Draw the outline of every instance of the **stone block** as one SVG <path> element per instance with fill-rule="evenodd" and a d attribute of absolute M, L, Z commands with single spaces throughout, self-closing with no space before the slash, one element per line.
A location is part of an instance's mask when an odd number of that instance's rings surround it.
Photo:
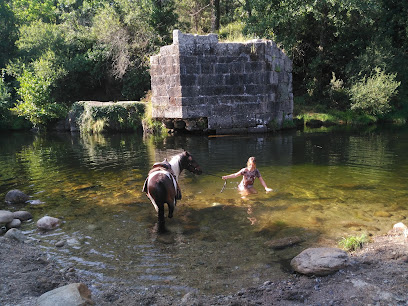
<path fill-rule="evenodd" d="M 241 74 L 231 74 L 227 76 L 225 76 L 225 84 L 228 85 L 236 86 L 238 88 L 242 88 L 244 87 L 240 86 L 244 84 L 244 76 Z"/>
<path fill-rule="evenodd" d="M 195 86 L 186 86 L 182 85 L 181 88 L 182 96 L 185 97 L 194 97 L 198 96 L 198 92 L 200 89 Z"/>
<path fill-rule="evenodd" d="M 205 117 L 209 116 L 209 111 L 207 106 L 205 105 L 197 105 L 193 106 L 187 106 L 183 107 L 182 113 L 182 117 L 180 118 L 188 118 Z"/>
<path fill-rule="evenodd" d="M 234 62 L 235 62 L 236 58 L 237 57 L 229 55 L 227 56 L 219 56 L 217 60 L 218 62 L 218 64 L 230 64 Z"/>
<path fill-rule="evenodd" d="M 173 44 L 178 45 L 182 44 L 183 45 L 193 44 L 195 43 L 195 39 L 193 35 L 189 34 L 185 34 L 183 33 L 179 30 L 173 30 Z"/>
<path fill-rule="evenodd" d="M 178 47 L 174 45 L 168 45 L 160 48 L 160 56 L 172 56 L 178 53 Z"/>
<path fill-rule="evenodd" d="M 183 65 L 196 65 L 197 63 L 197 58 L 198 60 L 197 56 L 180 56 L 179 59 L 180 64 Z"/>
<path fill-rule="evenodd" d="M 247 84 L 249 85 L 245 85 L 245 88 L 244 93 L 248 95 L 257 96 L 255 95 L 263 94 L 264 92 L 264 87 L 263 85 L 253 84 L 255 85 Z"/>
<path fill-rule="evenodd" d="M 181 86 L 176 86 L 178 87 L 171 87 L 167 89 L 167 93 L 170 98 L 180 98 L 182 97 Z"/>
<path fill-rule="evenodd" d="M 182 65 L 181 67 L 180 74 L 187 74 L 187 75 L 200 73 L 200 65 Z"/>
<path fill-rule="evenodd" d="M 152 104 L 154 107 L 159 106 L 167 105 L 169 102 L 169 97 L 165 96 L 153 96 L 151 102 L 152 100 Z"/>
<path fill-rule="evenodd" d="M 244 69 L 245 73 L 258 73 L 261 71 L 265 70 L 265 62 L 255 61 L 251 61 L 246 63 L 245 62 Z"/>
<path fill-rule="evenodd" d="M 153 65 L 158 65 L 159 63 L 159 57 L 161 56 L 157 55 L 155 56 L 151 56 L 150 59 L 150 63 L 151 67 Z"/>
<path fill-rule="evenodd" d="M 172 106 L 182 106 L 182 98 L 180 97 L 174 97 L 170 96 L 169 99 L 169 105 Z"/>
<path fill-rule="evenodd" d="M 168 106 L 163 106 L 157 107 L 152 109 L 152 117 L 155 118 L 183 118 L 182 113 L 182 108 L 177 106 L 172 106 L 166 105 Z"/>
<path fill-rule="evenodd" d="M 245 65 L 241 62 L 232 62 L 230 65 L 230 73 L 237 74 L 242 74 L 244 73 L 244 69 Z"/>
<path fill-rule="evenodd" d="M 225 74 L 230 72 L 230 68 L 229 64 L 224 64 L 226 63 L 222 64 L 218 63 L 214 65 L 214 73 L 217 74 Z"/>
<path fill-rule="evenodd" d="M 201 74 L 214 74 L 214 64 L 212 63 L 203 63 L 201 64 L 200 65 L 200 70 Z"/>
<path fill-rule="evenodd" d="M 268 83 L 271 84 L 278 84 L 278 73 L 275 71 L 271 71 L 269 72 L 268 73 Z"/>
<path fill-rule="evenodd" d="M 216 114 L 212 114 L 209 118 L 208 116 L 208 128 L 211 129 L 228 128 L 232 128 L 232 117 L 230 116 L 220 115 Z"/>
<path fill-rule="evenodd" d="M 198 75 L 196 74 L 187 74 L 183 76 L 182 81 L 182 85 L 185 86 L 194 86 L 198 85 L 197 82 Z"/>
<path fill-rule="evenodd" d="M 228 44 L 226 43 L 219 43 L 215 48 L 215 54 L 219 56 L 226 56 L 224 55 L 228 54 Z"/>

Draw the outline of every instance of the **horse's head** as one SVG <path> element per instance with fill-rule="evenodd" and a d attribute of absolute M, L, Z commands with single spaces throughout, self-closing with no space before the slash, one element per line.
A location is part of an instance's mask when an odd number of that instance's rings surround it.
<path fill-rule="evenodd" d="M 181 154 L 180 163 L 180 165 L 182 169 L 186 169 L 192 173 L 200 175 L 202 172 L 201 168 L 198 163 L 197 163 L 189 152 L 185 151 Z"/>

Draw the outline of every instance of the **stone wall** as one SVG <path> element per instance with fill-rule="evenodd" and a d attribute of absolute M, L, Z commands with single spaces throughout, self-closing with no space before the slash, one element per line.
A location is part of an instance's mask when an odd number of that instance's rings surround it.
<path fill-rule="evenodd" d="M 159 55 L 151 57 L 152 109 L 153 118 L 163 119 L 170 127 L 175 122 L 179 128 L 186 124 L 187 130 L 206 129 L 213 130 L 217 133 L 266 131 L 272 128 L 279 128 L 284 120 L 292 120 L 293 103 L 292 84 L 292 64 L 289 58 L 278 48 L 274 42 L 267 40 L 254 40 L 241 43 L 219 43 L 217 35 L 211 34 L 204 36 L 184 34 L 177 30 L 173 31 L 173 45 L 161 47 Z"/>

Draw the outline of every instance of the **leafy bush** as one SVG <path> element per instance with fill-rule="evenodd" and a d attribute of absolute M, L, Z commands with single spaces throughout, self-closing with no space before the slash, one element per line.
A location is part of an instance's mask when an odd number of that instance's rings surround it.
<path fill-rule="evenodd" d="M 376 115 L 381 115 L 387 113 L 391 110 L 390 102 L 391 98 L 397 94 L 397 89 L 401 83 L 396 81 L 396 74 L 387 74 L 379 68 L 375 68 L 374 73 L 369 77 L 364 76 L 362 79 L 352 86 L 350 90 L 351 110 L 357 110 L 367 114 Z"/>

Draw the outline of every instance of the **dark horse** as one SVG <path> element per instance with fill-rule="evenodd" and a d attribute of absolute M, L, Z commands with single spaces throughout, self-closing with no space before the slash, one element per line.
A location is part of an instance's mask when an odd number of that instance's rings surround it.
<path fill-rule="evenodd" d="M 163 162 L 154 164 L 147 177 L 143 187 L 143 190 L 151 201 L 158 214 L 158 223 L 160 232 L 164 230 L 164 203 L 167 203 L 169 208 L 168 217 L 172 218 L 177 199 L 181 199 L 181 193 L 178 184 L 178 178 L 181 172 L 185 169 L 195 174 L 201 174 L 202 172 L 200 167 L 189 152 L 186 151 L 174 156 L 168 162 L 166 158 Z"/>

